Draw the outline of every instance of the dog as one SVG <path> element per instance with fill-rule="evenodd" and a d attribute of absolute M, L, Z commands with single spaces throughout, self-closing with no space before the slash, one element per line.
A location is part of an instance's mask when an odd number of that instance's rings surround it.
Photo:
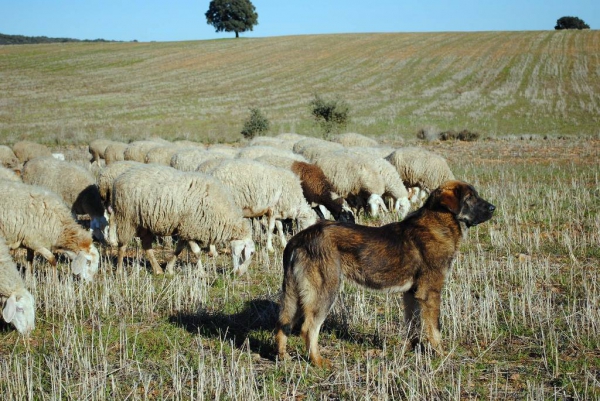
<path fill-rule="evenodd" d="M 414 346 L 421 343 L 419 336 L 423 333 L 434 351 L 442 353 L 439 321 L 442 286 L 459 249 L 460 243 L 468 228 L 490 220 L 496 207 L 480 197 L 474 187 L 464 182 L 452 180 L 444 183 L 431 193 L 422 207 L 408 215 L 404 220 L 379 227 L 372 227 L 327 221 L 318 222 L 295 235 L 286 246 L 283 255 L 283 280 L 278 321 L 275 330 L 276 347 L 280 358 L 287 357 L 286 349 L 287 339 L 296 323 L 303 319 L 300 333 L 305 343 L 310 361 L 318 367 L 330 367 L 330 362 L 321 357 L 318 346 L 319 331 L 337 296 L 343 277 L 368 288 L 382 291 L 403 293 L 405 322 L 413 329 L 409 332 Z"/>

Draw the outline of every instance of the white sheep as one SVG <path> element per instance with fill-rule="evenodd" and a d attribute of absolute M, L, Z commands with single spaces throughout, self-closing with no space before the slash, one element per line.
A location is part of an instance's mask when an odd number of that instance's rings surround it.
<path fill-rule="evenodd" d="M 22 181 L 20 176 L 13 170 L 9 168 L 1 167 L 0 165 L 0 179 L 4 179 L 7 180 L 20 182 Z"/>
<path fill-rule="evenodd" d="M 294 143 L 306 138 L 308 137 L 295 133 L 281 133 L 274 137 L 277 139 L 281 139 L 285 141 L 292 142 Z"/>
<path fill-rule="evenodd" d="M 254 243 L 251 238 L 251 228 L 231 199 L 232 195 L 218 180 L 208 175 L 192 172 L 182 172 L 167 166 L 153 165 L 146 165 L 130 169 L 117 177 L 113 184 L 112 204 L 114 215 L 110 238 L 112 243 L 117 242 L 119 247 L 117 267 L 118 271 L 123 271 L 123 258 L 127 245 L 136 234 L 140 239 L 155 274 L 162 274 L 163 271 L 153 254 L 152 245 L 155 236 L 171 236 L 176 234 L 179 240 L 173 255 L 167 263 L 166 272 L 172 274 L 177 257 L 187 244 L 198 257 L 198 268 L 202 267 L 198 242 L 207 245 L 227 241 L 231 244 L 234 274 L 242 275 L 247 269 L 254 251 Z"/>
<path fill-rule="evenodd" d="M 203 173 L 208 173 L 212 170 L 223 161 L 226 160 L 230 159 L 230 158 L 223 156 L 219 157 L 216 157 L 212 159 L 201 162 L 198 166 L 196 170 L 196 172 Z"/>
<path fill-rule="evenodd" d="M 0 145 L 0 166 L 5 167 L 11 169 L 20 169 L 21 164 L 18 157 L 15 154 L 11 148 L 5 145 Z"/>
<path fill-rule="evenodd" d="M 170 161 L 170 166 L 178 170 L 183 171 L 191 172 L 196 170 L 199 165 L 203 162 L 217 157 L 216 153 L 211 153 L 201 148 L 185 148 L 181 149 L 173 155 Z"/>
<path fill-rule="evenodd" d="M 18 141 L 13 146 L 13 151 L 21 163 L 25 163 L 31 159 L 42 156 L 51 156 L 52 154 L 51 150 L 45 145 L 30 141 Z"/>
<path fill-rule="evenodd" d="M 267 155 L 273 155 L 282 157 L 286 157 L 292 159 L 306 162 L 307 160 L 302 155 L 295 153 L 291 150 L 287 150 L 273 147 L 269 146 L 252 146 L 241 148 L 238 152 L 236 158 L 255 159 L 262 156 Z"/>
<path fill-rule="evenodd" d="M 385 190 L 382 196 L 384 198 L 391 198 L 393 204 L 392 208 L 399 216 L 403 220 L 410 210 L 411 206 L 409 199 L 409 193 L 398 173 L 394 166 L 385 159 L 380 156 L 369 148 L 366 150 L 354 147 L 355 148 L 348 148 L 346 152 L 351 159 L 353 154 L 358 155 L 362 158 L 366 159 L 369 163 L 379 174 L 383 178 L 385 186 Z"/>
<path fill-rule="evenodd" d="M 149 150 L 160 145 L 164 145 L 164 141 L 149 140 L 133 141 L 128 145 L 123 154 L 124 160 L 129 160 L 144 163 L 146 155 Z"/>
<path fill-rule="evenodd" d="M 357 213 L 368 205 L 371 215 L 376 216 L 381 208 L 386 213 L 388 210 L 382 197 L 385 192 L 385 182 L 383 178 L 367 159 L 358 155 L 352 155 L 342 152 L 331 152 L 325 153 L 314 159 L 313 163 L 320 167 L 333 186 L 336 193 L 345 198 L 349 204 L 357 209 Z"/>
<path fill-rule="evenodd" d="M 88 150 L 92 157 L 90 162 L 99 164 L 101 160 L 105 159 L 105 153 L 108 146 L 117 142 L 109 139 L 99 138 L 93 140 L 89 143 Z"/>
<path fill-rule="evenodd" d="M 316 138 L 307 138 L 300 140 L 294 144 L 293 149 L 294 152 L 300 154 L 313 164 L 314 160 L 318 158 L 322 155 L 335 151 L 344 149 L 344 146 L 340 144 L 325 140 Z"/>
<path fill-rule="evenodd" d="M 67 205 L 54 193 L 44 188 L 23 183 L 0 180 L 0 212 L 0 235 L 4 237 L 9 248 L 15 249 L 19 247 L 27 248 L 27 256 L 28 272 L 30 272 L 33 263 L 34 251 L 40 254 L 56 269 L 57 260 L 52 251 L 64 252 L 72 259 L 71 268 L 73 273 L 80 276 L 87 281 L 91 281 L 98 269 L 99 255 L 97 249 L 93 244 L 91 234 L 80 226 L 74 219 Z"/>
<path fill-rule="evenodd" d="M 304 197 L 299 179 L 290 171 L 248 159 L 229 159 L 222 162 L 213 169 L 209 173 L 224 183 L 232 192 L 234 201 L 243 212 L 244 217 L 249 218 L 267 216 L 268 220 L 267 241 L 267 250 L 273 253 L 272 236 L 273 231 L 276 226 L 283 246 L 287 244 L 281 220 L 288 219 L 297 220 L 299 228 L 303 229 L 315 223 L 317 217 Z"/>
<path fill-rule="evenodd" d="M 254 146 L 266 146 L 292 151 L 294 142 L 292 141 L 286 140 L 279 138 L 263 136 L 258 136 L 253 138 L 248 144 L 249 147 Z"/>
<path fill-rule="evenodd" d="M 230 158 L 235 158 L 239 150 L 239 148 L 224 144 L 214 144 L 209 146 L 208 146 L 207 150 L 212 153 L 217 153 L 223 156 Z"/>
<path fill-rule="evenodd" d="M 50 157 L 40 157 L 31 160 L 24 165 L 22 176 L 23 182 L 45 187 L 59 195 L 71 209 L 73 215 L 88 215 L 90 219 L 90 228 L 95 238 L 104 239 L 103 231 L 108 224 L 108 217 L 94 177 L 89 171 L 80 166 Z"/>
<path fill-rule="evenodd" d="M 372 138 L 356 133 L 344 133 L 342 134 L 334 135 L 331 139 L 331 141 L 341 144 L 346 147 L 375 147 L 379 145 L 378 141 Z"/>
<path fill-rule="evenodd" d="M 145 154 L 144 162 L 148 164 L 152 163 L 157 164 L 168 166 L 170 165 L 170 162 L 174 154 L 175 154 L 183 148 L 182 146 L 174 145 L 159 145 L 152 148 Z"/>
<path fill-rule="evenodd" d="M 104 167 L 100 172 L 97 179 L 97 183 L 100 195 L 107 209 L 111 204 L 111 196 L 114 180 L 122 173 L 134 167 L 144 166 L 143 163 L 132 161 L 118 161 Z"/>
<path fill-rule="evenodd" d="M 114 162 L 126 160 L 124 158 L 124 153 L 128 146 L 128 144 L 121 142 L 113 142 L 106 147 L 104 154 L 105 164 L 108 165 Z"/>
<path fill-rule="evenodd" d="M 31 293 L 27 290 L 15 263 L 10 255 L 9 251 L 4 238 L 0 237 L 0 306 L 2 309 L 2 317 L 8 323 L 12 323 L 19 333 L 26 335 L 30 333 L 35 327 L 35 303 L 34 298 Z"/>
<path fill-rule="evenodd" d="M 407 188 L 419 187 L 422 191 L 422 195 L 416 197 L 421 199 L 439 186 L 443 182 L 454 179 L 454 175 L 451 171 L 445 159 L 441 156 L 433 152 L 417 147 L 406 147 L 397 149 L 385 158 L 396 168 L 396 169 Z"/>

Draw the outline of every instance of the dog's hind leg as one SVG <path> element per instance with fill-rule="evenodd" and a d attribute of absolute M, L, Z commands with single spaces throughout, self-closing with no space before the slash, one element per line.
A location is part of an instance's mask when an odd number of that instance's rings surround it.
<path fill-rule="evenodd" d="M 291 333 L 292 329 L 301 317 L 301 310 L 299 307 L 299 301 L 296 288 L 289 288 L 294 283 L 286 283 L 281 298 L 279 316 L 276 328 L 276 341 L 278 354 L 280 359 L 285 359 L 287 356 L 286 345 L 287 347 L 287 338 Z"/>

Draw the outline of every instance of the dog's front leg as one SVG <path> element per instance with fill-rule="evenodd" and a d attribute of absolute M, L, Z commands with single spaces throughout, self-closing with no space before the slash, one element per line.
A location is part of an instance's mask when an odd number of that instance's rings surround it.
<path fill-rule="evenodd" d="M 428 341 L 433 349 L 439 354 L 443 354 L 443 350 L 441 345 L 440 318 L 441 292 L 441 288 L 424 288 L 417 291 L 416 295 L 421 311 L 422 329 Z"/>

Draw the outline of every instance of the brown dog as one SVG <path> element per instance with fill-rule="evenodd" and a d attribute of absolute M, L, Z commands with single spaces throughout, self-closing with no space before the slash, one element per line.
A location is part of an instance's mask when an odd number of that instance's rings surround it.
<path fill-rule="evenodd" d="M 283 259 L 284 272 L 279 317 L 276 329 L 276 338 L 279 357 L 285 358 L 287 338 L 293 326 L 303 317 L 301 335 L 305 342 L 310 359 L 317 367 L 328 363 L 320 355 L 318 347 L 318 336 L 321 326 L 336 299 L 343 276 L 368 288 L 390 292 L 404 292 L 405 321 L 415 328 L 412 333 L 413 341 L 418 343 L 418 336 L 422 329 L 432 348 L 441 352 L 440 342 L 441 338 L 439 324 L 441 293 L 445 278 L 458 251 L 460 242 L 467 228 L 489 220 L 496 207 L 481 198 L 472 186 L 460 181 L 448 181 L 432 192 L 423 207 L 407 216 L 405 220 L 380 227 L 372 227 L 325 221 L 316 224 L 300 232 L 291 239 L 284 250 Z"/>

